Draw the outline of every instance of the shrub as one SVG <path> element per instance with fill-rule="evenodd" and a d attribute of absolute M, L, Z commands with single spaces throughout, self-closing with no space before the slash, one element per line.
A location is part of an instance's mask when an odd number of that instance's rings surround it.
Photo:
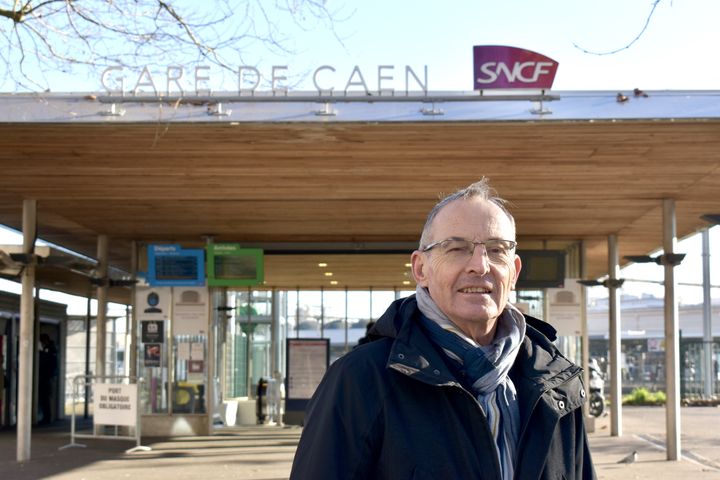
<path fill-rule="evenodd" d="M 623 404 L 628 405 L 663 405 L 666 401 L 666 395 L 663 391 L 653 392 L 641 387 L 642 388 L 635 388 L 630 394 L 623 397 Z"/>

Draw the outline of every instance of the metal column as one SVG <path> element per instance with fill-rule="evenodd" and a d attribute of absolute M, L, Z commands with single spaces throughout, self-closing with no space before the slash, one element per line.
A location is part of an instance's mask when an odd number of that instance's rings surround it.
<path fill-rule="evenodd" d="M 18 380 L 17 431 L 16 458 L 19 463 L 29 460 L 31 455 L 31 432 L 33 403 L 32 398 L 33 384 L 34 322 L 34 300 L 33 296 L 35 281 L 35 260 L 33 255 L 36 236 L 36 218 L 37 204 L 36 200 L 23 200 L 23 253 L 32 255 L 22 271 L 22 289 L 20 319 Z"/>
<path fill-rule="evenodd" d="M 91 309 L 92 297 L 92 293 L 89 291 L 86 301 L 85 339 L 85 365 L 84 374 L 87 376 L 91 375 L 90 364 L 91 336 L 91 328 L 92 314 Z M 90 382 L 85 382 L 84 393 L 84 405 L 83 418 L 87 419 L 89 415 L 90 390 L 91 386 Z"/>
<path fill-rule="evenodd" d="M 270 339 L 271 345 L 271 357 L 270 368 L 272 375 L 282 370 L 280 360 L 280 337 L 281 333 L 280 326 L 280 294 L 277 289 L 273 289 L 271 295 L 272 295 L 271 320 L 271 335 Z"/>
<path fill-rule="evenodd" d="M 581 362 L 583 369 L 583 381 L 587 395 L 586 399 L 590 399 L 589 349 L 589 340 L 587 310 L 587 287 L 583 285 L 581 288 L 581 296 L 580 300 L 581 312 Z M 585 243 L 581 241 L 579 254 L 580 258 L 578 272 L 579 278 L 585 279 L 586 252 Z M 589 401 L 584 402 L 584 409 L 586 417 L 589 416 Z"/>
<path fill-rule="evenodd" d="M 713 352 L 713 345 L 712 322 L 711 299 L 710 250 L 710 243 L 709 228 L 702 231 L 702 250 L 703 272 L 703 334 L 704 360 L 703 364 L 704 378 L 704 398 L 709 399 L 713 396 L 714 390 L 714 372 L 712 356 Z"/>
<path fill-rule="evenodd" d="M 95 376 L 102 379 L 106 374 L 106 330 L 108 282 L 108 239 L 106 235 L 99 235 L 97 241 L 97 258 L 98 262 L 96 276 L 100 283 L 97 289 L 96 335 L 96 349 Z"/>
<path fill-rule="evenodd" d="M 665 295 L 664 304 L 666 357 L 665 362 L 666 388 L 667 399 L 666 408 L 666 420 L 667 460 L 679 460 L 681 455 L 680 424 L 679 353 L 679 340 L 678 307 L 675 295 L 676 280 L 674 274 L 674 264 L 670 261 L 664 261 L 664 279 Z M 665 257 L 674 254 L 677 242 L 676 233 L 675 200 L 671 199 L 663 199 L 663 248 Z"/>
<path fill-rule="evenodd" d="M 137 377 L 137 368 L 138 334 L 137 329 L 138 325 L 138 321 L 136 309 L 136 285 L 131 286 L 131 302 L 132 310 L 130 320 L 130 327 L 128 331 L 130 339 L 128 350 L 126 352 L 129 367 L 128 372 L 131 377 Z M 138 245 L 137 241 L 131 241 L 131 277 L 134 281 L 137 277 L 138 265 Z"/>
<path fill-rule="evenodd" d="M 608 281 L 609 311 L 609 335 L 610 357 L 609 367 L 611 379 L 610 401 L 611 405 L 611 436 L 622 436 L 622 407 L 621 403 L 622 385 L 620 358 L 621 343 L 620 314 L 620 305 L 618 291 L 619 265 L 619 255 L 616 234 L 610 234 L 608 238 L 608 269 L 609 277 Z"/>

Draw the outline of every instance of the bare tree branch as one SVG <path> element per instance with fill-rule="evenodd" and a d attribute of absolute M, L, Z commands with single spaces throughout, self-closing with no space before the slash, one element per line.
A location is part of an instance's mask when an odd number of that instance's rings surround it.
<path fill-rule="evenodd" d="M 614 50 L 602 52 L 597 52 L 588 50 L 579 46 L 579 45 L 574 43 L 573 46 L 578 49 L 585 53 L 598 56 L 611 55 L 622 51 L 628 49 L 639 40 L 647 29 L 658 5 L 662 0 L 653 0 L 652 6 L 650 11 L 646 19 L 644 26 L 635 38 L 623 47 Z"/>
<path fill-rule="evenodd" d="M 268 53 L 283 55 L 294 52 L 291 33 L 286 29 L 313 31 L 318 26 L 331 34 L 342 44 L 341 39 L 335 29 L 336 18 L 340 17 L 340 10 L 330 11 L 323 0 L 205 0 L 201 2 L 178 2 L 169 0 L 15 0 L 10 8 L 0 8 L 0 62 L 7 66 L 5 75 L 18 87 L 27 88 L 28 84 L 44 86 L 46 76 L 56 71 L 66 71 L 74 67 L 103 69 L 113 65 L 139 69 L 149 65 L 191 64 L 208 63 L 229 72 L 235 72 L 248 48 L 261 45 Z"/>

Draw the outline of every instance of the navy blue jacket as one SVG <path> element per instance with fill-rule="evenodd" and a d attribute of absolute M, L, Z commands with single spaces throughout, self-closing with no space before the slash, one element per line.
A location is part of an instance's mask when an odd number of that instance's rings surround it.
<path fill-rule="evenodd" d="M 419 323 L 420 313 L 412 296 L 394 302 L 370 332 L 374 340 L 351 351 L 331 365 L 308 406 L 305 425 L 295 457 L 290 478 L 295 480 L 360 479 L 501 479 L 495 446 L 484 414 L 476 398 L 461 385 Z M 510 374 L 518 394 L 521 422 L 521 431 L 515 475 L 516 479 L 595 479 L 583 421 L 582 404 L 587 396 L 581 381 L 581 369 L 562 356 L 551 342 L 555 335 L 554 329 L 545 322 L 526 316 L 528 323 L 525 339 Z"/>

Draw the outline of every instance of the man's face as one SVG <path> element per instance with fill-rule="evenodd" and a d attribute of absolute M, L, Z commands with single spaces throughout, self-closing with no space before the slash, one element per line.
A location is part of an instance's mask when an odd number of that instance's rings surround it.
<path fill-rule="evenodd" d="M 494 334 L 496 320 L 502 312 L 506 304 L 510 290 L 514 288 L 521 266 L 520 258 L 512 250 L 506 261 L 490 262 L 483 246 L 477 245 L 472 256 L 461 260 L 445 255 L 438 248 L 425 252 L 415 251 L 412 255 L 413 273 L 418 284 L 428 289 L 431 297 L 446 316 L 465 333 L 477 340 L 490 333 Z M 456 200 L 439 211 L 431 226 L 429 244 L 451 238 L 459 238 L 478 242 L 494 239 L 515 240 L 515 230 L 509 217 L 495 204 L 481 199 Z"/>

